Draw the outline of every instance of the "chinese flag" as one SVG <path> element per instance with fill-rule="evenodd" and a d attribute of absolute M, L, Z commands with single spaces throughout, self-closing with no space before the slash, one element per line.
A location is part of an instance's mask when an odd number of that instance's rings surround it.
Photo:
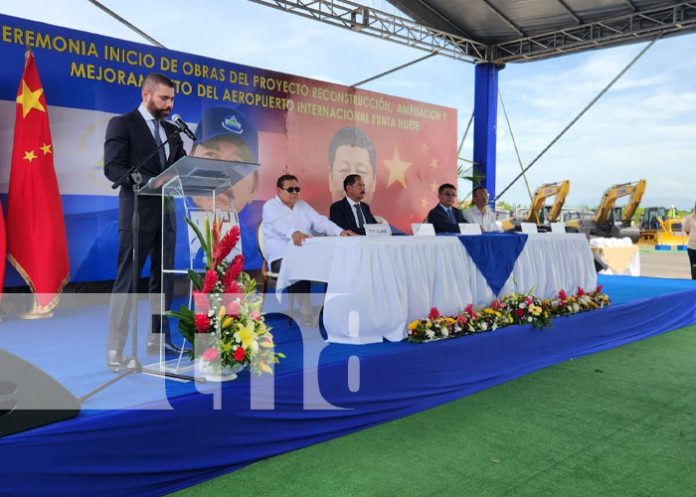
<path fill-rule="evenodd" d="M 25 67 L 16 100 L 16 113 L 13 148 L 7 206 L 7 246 L 8 258 L 36 295 L 35 312 L 49 312 L 58 302 L 59 294 L 69 277 L 69 265 L 66 234 L 60 197 L 53 159 L 53 147 L 45 98 L 33 54 L 27 51 Z"/>

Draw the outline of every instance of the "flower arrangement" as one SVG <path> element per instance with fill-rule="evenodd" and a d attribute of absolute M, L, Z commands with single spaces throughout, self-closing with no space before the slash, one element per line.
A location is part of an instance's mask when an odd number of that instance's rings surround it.
<path fill-rule="evenodd" d="M 601 291 L 603 287 L 599 286 L 592 292 L 587 292 L 578 287 L 576 294 L 568 295 L 562 289 L 554 299 L 543 300 L 531 294 L 515 293 L 493 301 L 489 306 L 482 309 L 476 309 L 470 304 L 454 316 L 442 316 L 437 308 L 432 307 L 427 319 L 415 320 L 407 325 L 407 339 L 412 342 L 427 342 L 476 333 L 492 331 L 514 324 L 530 324 L 537 328 L 546 328 L 552 325 L 552 318 L 605 307 L 611 303 L 609 297 Z"/>
<path fill-rule="evenodd" d="M 192 359 L 198 359 L 206 364 L 207 369 L 219 375 L 226 368 L 237 371 L 248 365 L 254 374 L 273 373 L 271 366 L 286 356 L 281 353 L 274 352 L 274 339 L 261 313 L 262 299 L 256 290 L 256 281 L 243 271 L 244 260 L 241 253 L 228 262 L 228 257 L 239 241 L 240 231 L 236 225 L 221 237 L 222 222 L 214 218 L 212 228 L 206 217 L 203 232 L 187 217 L 188 223 L 196 233 L 206 257 L 206 271 L 203 276 L 190 269 L 188 275 L 194 287 L 192 294 L 193 310 L 182 305 L 178 311 L 170 311 L 165 314 L 179 319 L 179 329 L 184 337 L 194 346 L 190 354 Z"/>
<path fill-rule="evenodd" d="M 506 310 L 512 319 L 512 324 L 530 324 L 537 328 L 545 328 L 551 326 L 551 317 L 548 309 L 549 305 L 548 301 L 543 301 L 537 297 L 531 294 L 514 293 L 503 297 L 502 302 L 506 306 Z"/>

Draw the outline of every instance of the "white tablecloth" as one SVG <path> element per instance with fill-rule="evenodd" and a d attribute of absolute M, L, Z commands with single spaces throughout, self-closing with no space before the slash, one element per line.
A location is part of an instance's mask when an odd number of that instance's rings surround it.
<path fill-rule="evenodd" d="M 488 305 L 495 297 L 488 284 L 457 237 L 401 237 L 355 237 L 309 238 L 302 247 L 289 246 L 282 263 L 277 288 L 277 292 L 299 280 L 328 282 L 324 311 L 324 323 L 330 342 L 361 344 L 379 342 L 383 340 L 400 341 L 405 337 L 406 326 L 411 320 L 425 317 L 433 305 L 443 314 L 454 314 L 470 303 L 476 306 Z M 516 292 L 531 292 L 542 298 L 553 297 L 561 288 L 573 293 L 578 286 L 592 290 L 596 285 L 596 275 L 591 252 L 584 234 L 542 234 L 530 235 L 500 295 Z"/>

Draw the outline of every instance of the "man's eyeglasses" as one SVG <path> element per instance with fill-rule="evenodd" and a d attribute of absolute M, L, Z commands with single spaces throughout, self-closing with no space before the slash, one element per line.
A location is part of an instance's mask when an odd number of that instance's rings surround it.
<path fill-rule="evenodd" d="M 282 188 L 280 189 L 286 191 L 291 194 L 294 193 L 300 193 L 301 189 L 300 187 L 290 187 L 286 189 L 284 188 Z"/>

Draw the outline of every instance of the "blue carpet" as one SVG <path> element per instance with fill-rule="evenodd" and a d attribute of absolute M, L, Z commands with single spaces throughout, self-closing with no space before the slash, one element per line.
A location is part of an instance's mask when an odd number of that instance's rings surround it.
<path fill-rule="evenodd" d="M 665 280 L 611 276 L 599 278 L 616 305 L 597 311 L 556 319 L 552 330 L 538 330 L 528 326 L 512 326 L 497 331 L 427 344 L 387 343 L 363 346 L 324 344 L 316 329 L 303 332 L 280 318 L 270 318 L 281 351 L 289 357 L 277 367 L 275 378 L 251 379 L 246 371 L 233 383 L 202 385 L 167 381 L 143 375 L 131 375 L 88 400 L 79 418 L 0 438 L 1 490 L 9 495 L 134 496 L 162 495 L 241 467 L 259 459 L 320 442 L 445 403 L 565 360 L 599 351 L 696 323 L 696 283 L 684 280 Z M 54 320 L 41 322 L 7 321 L 0 331 L 2 346 L 47 370 L 78 396 L 113 376 L 103 368 L 105 308 L 63 310 Z"/>

